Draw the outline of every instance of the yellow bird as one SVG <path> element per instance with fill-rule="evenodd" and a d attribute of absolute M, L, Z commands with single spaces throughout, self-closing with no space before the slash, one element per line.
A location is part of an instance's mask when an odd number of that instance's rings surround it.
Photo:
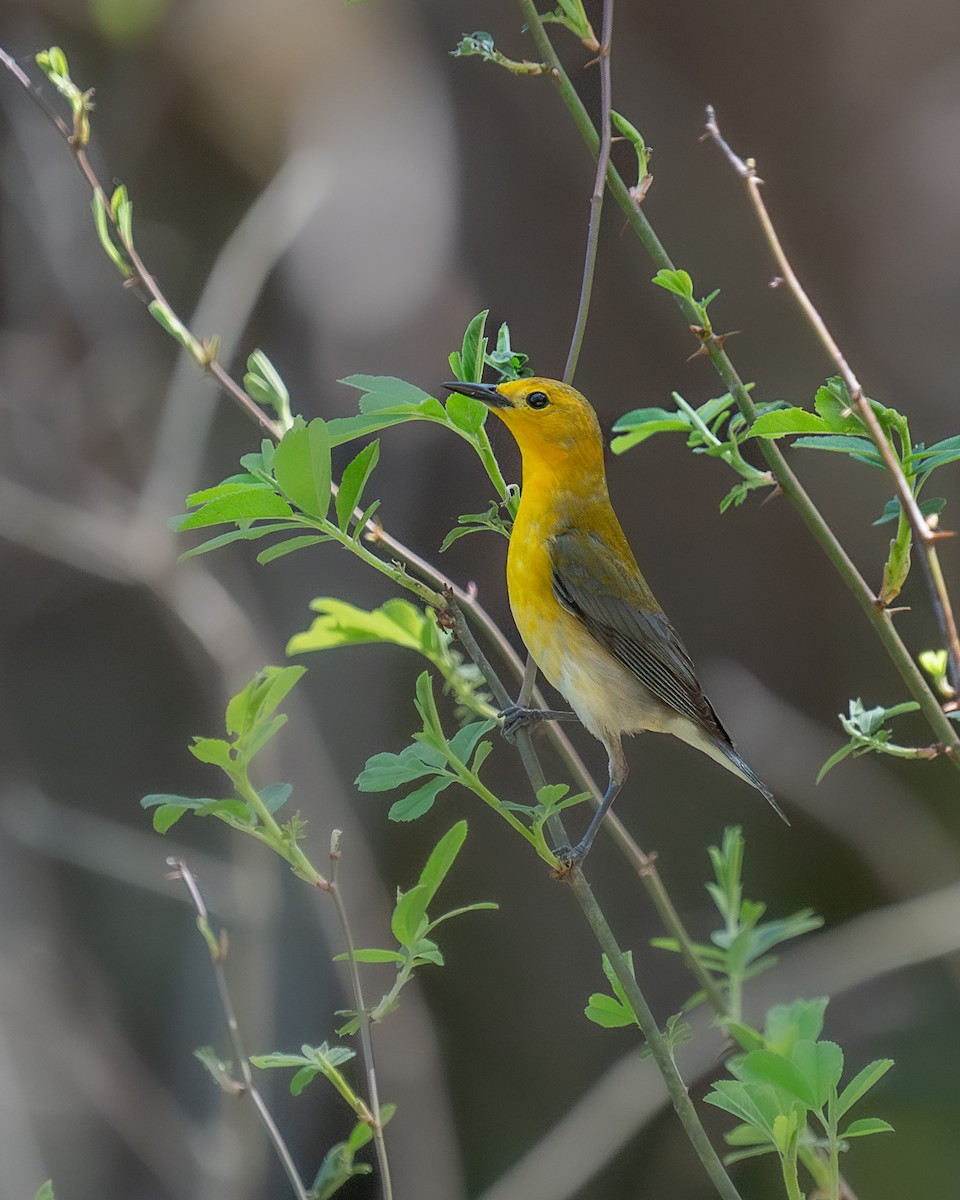
<path fill-rule="evenodd" d="M 446 383 L 445 388 L 482 401 L 505 423 L 517 442 L 522 455 L 522 493 L 509 544 L 506 576 L 511 607 L 520 635 L 541 672 L 567 700 L 586 729 L 602 742 L 608 754 L 609 782 L 604 798 L 579 845 L 562 853 L 567 864 L 582 862 L 605 815 L 627 778 L 628 768 L 621 735 L 645 730 L 672 734 L 705 753 L 760 791 L 785 821 L 769 789 L 741 757 L 702 690 L 689 655 L 640 572 L 608 497 L 601 434 L 596 414 L 584 396 L 567 384 L 544 378 L 527 378 L 498 384 Z M 514 706 L 503 714 L 507 733 L 525 724 L 574 715 Z"/>

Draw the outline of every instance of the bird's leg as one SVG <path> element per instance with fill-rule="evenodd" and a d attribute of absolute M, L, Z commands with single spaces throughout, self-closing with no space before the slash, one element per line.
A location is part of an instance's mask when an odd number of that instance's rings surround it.
<path fill-rule="evenodd" d="M 507 740 L 513 742 L 521 729 L 528 727 L 535 727 L 544 721 L 559 720 L 577 720 L 576 714 L 572 711 L 531 708 L 518 704 L 512 704 L 502 710 L 498 713 L 502 720 L 501 732 Z"/>
<path fill-rule="evenodd" d="M 625 783 L 628 773 L 628 765 L 618 736 L 615 741 L 607 742 L 609 778 L 607 790 L 582 839 L 574 848 L 565 847 L 556 852 L 566 868 L 570 868 L 581 865 L 588 853 L 605 816 Z"/>

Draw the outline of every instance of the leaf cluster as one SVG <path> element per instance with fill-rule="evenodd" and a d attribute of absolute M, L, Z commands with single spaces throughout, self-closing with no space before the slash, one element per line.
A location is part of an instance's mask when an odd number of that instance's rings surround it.
<path fill-rule="evenodd" d="M 934 758 L 940 751 L 939 746 L 905 746 L 892 741 L 893 733 L 887 726 L 887 722 L 900 716 L 918 711 L 920 707 L 916 701 L 903 702 L 887 708 L 880 705 L 867 710 L 860 698 L 849 700 L 848 715 L 838 714 L 838 720 L 850 739 L 822 765 L 817 777 L 817 784 L 835 766 L 849 756 L 857 757 L 872 752 L 905 759 Z M 941 678 L 945 679 L 946 669 L 945 661 Z"/>
<path fill-rule="evenodd" d="M 211 816 L 266 843 L 287 860 L 297 873 L 315 883 L 318 876 L 297 845 L 303 834 L 303 823 L 298 813 L 293 813 L 282 826 L 275 817 L 293 793 L 289 783 L 276 783 L 256 789 L 251 781 L 249 772 L 254 759 L 285 724 L 288 717 L 275 711 L 306 671 L 300 666 L 267 666 L 257 673 L 249 683 L 228 702 L 225 721 L 227 738 L 195 737 L 189 749 L 198 761 L 217 767 L 231 784 L 231 795 L 223 798 L 193 797 L 164 793 L 147 795 L 141 799 L 142 808 L 154 809 L 153 824 L 158 832 L 165 833 L 188 812 L 200 817 Z"/>
<path fill-rule="evenodd" d="M 742 503 L 751 490 L 773 487 L 771 472 L 758 469 L 744 459 L 740 447 L 748 435 L 748 423 L 737 409 L 734 397 L 729 393 L 709 400 L 694 409 L 679 393 L 673 392 L 673 399 L 678 407 L 673 411 L 658 407 L 638 409 L 627 413 L 616 422 L 611 447 L 614 453 L 621 454 L 659 433 L 678 432 L 685 434 L 688 446 L 696 454 L 702 454 L 722 460 L 740 476 L 740 480 L 720 502 L 720 512 Z"/>
<path fill-rule="evenodd" d="M 443 677 L 445 690 L 453 695 L 457 718 L 466 720 L 469 715 L 489 720 L 497 714 L 483 688 L 483 679 L 479 669 L 456 650 L 452 633 L 439 625 L 435 611 L 429 608 L 419 608 L 403 598 L 393 598 L 370 612 L 332 597 L 313 599 L 310 606 L 318 615 L 307 630 L 292 637 L 287 646 L 288 655 L 318 651 L 340 646 L 376 643 L 389 643 L 418 652 L 436 667 Z"/>
<path fill-rule="evenodd" d="M 355 962 L 369 964 L 394 964 L 397 972 L 393 985 L 370 1011 L 371 1021 L 380 1021 L 397 1006 L 402 988 L 408 983 L 417 969 L 426 965 L 444 966 L 443 955 L 434 937 L 434 932 L 442 923 L 470 912 L 496 909 L 500 906 L 492 902 L 476 902 L 449 910 L 433 918 L 428 911 L 462 848 L 467 835 L 467 822 L 461 820 L 442 837 L 429 856 L 415 885 L 405 892 L 398 889 L 391 920 L 391 931 L 396 943 L 396 948 L 368 948 L 356 950 L 353 954 Z M 342 1035 L 353 1033 L 360 1026 L 357 1013 L 343 1013 L 349 1018 L 339 1031 Z M 348 957 L 345 953 L 336 957 L 341 960 Z"/>
<path fill-rule="evenodd" d="M 547 842 L 544 827 L 551 816 L 586 799 L 586 793 L 570 796 L 567 785 L 546 785 L 539 790 L 536 805 L 525 805 L 503 800 L 492 792 L 479 777 L 479 771 L 492 749 L 492 743 L 483 736 L 497 724 L 491 718 L 464 725 L 452 738 L 447 739 L 437 708 L 430 675 L 424 671 L 417 680 L 415 705 L 423 727 L 413 734 L 413 742 L 398 753 L 382 752 L 370 758 L 356 780 L 357 787 L 363 792 L 385 792 L 413 783 L 419 785 L 391 805 L 388 816 L 396 822 L 418 819 L 431 809 L 438 796 L 456 782 L 480 798 L 529 843 L 544 861 L 556 868 L 557 860 Z"/>
<path fill-rule="evenodd" d="M 779 1156 L 790 1196 L 796 1183 L 797 1159 L 801 1148 L 826 1149 L 830 1170 L 836 1178 L 836 1156 L 849 1139 L 892 1130 L 886 1120 L 863 1118 L 844 1124 L 847 1113 L 892 1066 L 892 1060 L 884 1059 L 869 1063 L 840 1090 L 844 1053 L 836 1043 L 820 1039 L 827 1000 L 822 998 L 777 1006 L 769 1011 L 762 1036 L 739 1026 L 730 1028 L 746 1052 L 731 1059 L 727 1065 L 734 1079 L 718 1081 L 705 1099 L 709 1103 L 737 1117 L 740 1122 L 725 1138 L 734 1149 L 727 1162 L 772 1152 Z M 820 1128 L 819 1134 L 810 1130 L 809 1121 Z"/>
<path fill-rule="evenodd" d="M 823 922 L 811 909 L 803 909 L 787 917 L 763 921 L 766 907 L 763 903 L 747 899 L 743 894 L 742 873 L 745 848 L 741 828 L 729 826 L 725 831 L 721 846 L 710 846 L 709 852 L 715 878 L 705 886 L 722 921 L 721 927 L 710 934 L 710 942 L 681 946 L 676 938 L 655 938 L 651 945 L 676 953 L 692 951 L 700 965 L 718 985 L 728 1007 L 729 1022 L 739 1022 L 741 1016 L 743 983 L 773 966 L 776 960 L 771 951 L 777 946 L 820 927 Z M 699 992 L 689 1003 L 698 1003 L 704 996 Z"/>

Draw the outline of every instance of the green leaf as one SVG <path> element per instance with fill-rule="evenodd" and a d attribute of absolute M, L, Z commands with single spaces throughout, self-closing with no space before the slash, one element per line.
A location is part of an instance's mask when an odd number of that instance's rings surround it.
<path fill-rule="evenodd" d="M 748 1082 L 752 1081 L 771 1085 L 779 1093 L 785 1094 L 790 1099 L 782 1111 L 789 1110 L 789 1101 L 797 1100 L 811 1109 L 818 1109 L 821 1105 L 815 1102 L 814 1082 L 807 1077 L 801 1067 L 782 1055 L 771 1050 L 762 1049 L 747 1053 L 740 1062 L 737 1074 Z M 806 1045 L 815 1045 L 815 1043 L 802 1043 Z"/>
<path fill-rule="evenodd" d="M 123 250 L 114 242 L 113 229 L 107 213 L 106 201 L 99 189 L 94 195 L 91 204 L 97 232 L 101 245 L 110 260 L 125 278 L 129 278 L 132 274 L 132 269 Z"/>
<path fill-rule="evenodd" d="M 374 964 L 385 963 L 401 963 L 405 961 L 404 955 L 396 951 L 382 949 L 371 948 L 354 951 L 354 957 L 357 962 Z M 341 953 L 334 956 L 334 961 L 343 961 L 348 960 L 350 956 L 346 953 Z"/>
<path fill-rule="evenodd" d="M 829 771 L 849 756 L 855 753 L 857 749 L 857 745 L 851 742 L 843 746 L 839 749 L 826 760 L 820 768 L 816 777 L 815 783 L 819 784 Z"/>
<path fill-rule="evenodd" d="M 176 519 L 174 523 L 175 530 L 180 532 L 228 522 L 274 518 L 293 517 L 292 509 L 282 497 L 265 488 L 246 487 L 225 494 L 201 507 L 198 511 Z"/>
<path fill-rule="evenodd" d="M 856 413 L 851 410 L 851 397 L 844 381 L 839 377 L 833 377 L 816 392 L 814 402 L 816 410 L 828 425 L 832 432 L 858 434 L 864 432 L 864 423 Z"/>
<path fill-rule="evenodd" d="M 791 1056 L 793 1062 L 801 1071 L 811 1090 L 814 1102 L 809 1106 L 819 1111 L 826 1103 L 828 1098 L 839 1082 L 843 1069 L 844 1056 L 840 1046 L 831 1041 L 821 1041 L 799 1040 L 794 1047 Z"/>
<path fill-rule="evenodd" d="M 260 405 L 272 408 L 287 426 L 290 421 L 290 407 L 289 394 L 281 377 L 265 353 L 261 350 L 257 349 L 247 359 L 247 371 L 243 380 L 244 388 L 249 396 Z"/>
<path fill-rule="evenodd" d="M 363 491 L 370 476 L 379 461 L 380 445 L 379 440 L 375 440 L 362 449 L 347 466 L 343 473 L 335 504 L 339 528 L 345 533 L 350 522 L 354 509 L 358 507 Z"/>
<path fill-rule="evenodd" d="M 463 763 L 468 763 L 471 755 L 480 739 L 483 735 L 496 727 L 497 722 L 491 718 L 470 723 L 462 727 L 449 742 L 450 748 L 454 756 Z"/>
<path fill-rule="evenodd" d="M 618 1028 L 638 1024 L 632 1010 L 623 1005 L 613 997 L 602 993 L 593 993 L 589 998 L 584 1011 L 587 1019 L 604 1028 Z"/>
<path fill-rule="evenodd" d="M 148 306 L 148 311 L 167 333 L 183 347 L 195 354 L 199 353 L 200 347 L 190 332 L 166 303 L 155 299 Z"/>
<path fill-rule="evenodd" d="M 747 435 L 748 438 L 760 437 L 770 439 L 799 434 L 814 433 L 829 433 L 831 427 L 822 417 L 801 408 L 796 407 L 785 409 L 778 409 L 761 414 L 753 423 Z"/>
<path fill-rule="evenodd" d="M 35 1193 L 34 1200 L 55 1200 L 54 1191 L 52 1180 L 48 1179 L 42 1183 Z"/>
<path fill-rule="evenodd" d="M 829 1002 L 828 998 L 823 997 L 810 1000 L 798 999 L 791 1003 L 773 1006 L 767 1012 L 764 1030 L 764 1037 L 769 1046 L 788 1056 L 798 1041 L 816 1041 L 822 1032 L 825 1010 Z"/>
<path fill-rule="evenodd" d="M 433 849 L 422 871 L 418 882 L 425 890 L 424 908 L 429 905 L 454 862 L 467 837 L 467 821 L 461 820 L 444 835 Z"/>
<path fill-rule="evenodd" d="M 363 412 L 374 412 L 378 407 L 415 406 L 430 398 L 429 394 L 418 387 L 398 378 L 390 376 L 375 376 L 360 374 L 355 374 L 341 378 L 339 382 L 367 393 L 368 404 L 364 406 Z"/>
<path fill-rule="evenodd" d="M 838 1121 L 869 1090 L 873 1087 L 876 1083 L 894 1064 L 894 1059 L 881 1059 L 870 1063 L 865 1067 L 847 1084 L 839 1095 L 836 1107 L 836 1117 Z"/>
<path fill-rule="evenodd" d="M 418 744 L 406 747 L 400 754 L 381 752 L 368 759 L 363 770 L 356 778 L 355 784 L 361 792 L 380 792 L 390 790 L 428 774 L 433 774 L 442 769 L 443 757 L 428 747 Z M 453 776 L 444 775 L 448 782 L 453 782 Z"/>
<path fill-rule="evenodd" d="M 877 526 L 898 519 L 901 512 L 901 506 L 898 496 L 887 502 L 880 517 L 871 524 Z M 931 497 L 919 503 L 919 509 L 922 515 L 926 517 L 931 515 L 938 514 L 943 510 L 947 502 L 945 497 Z"/>
<path fill-rule="evenodd" d="M 885 1132 L 895 1132 L 894 1127 L 884 1120 L 876 1118 L 862 1118 L 853 1122 L 838 1135 L 843 1139 L 864 1136 Z"/>
<path fill-rule="evenodd" d="M 266 565 L 289 554 L 331 540 L 326 535 L 301 535 L 283 540 L 258 553 L 257 562 L 261 565 Z"/>
<path fill-rule="evenodd" d="M 453 425 L 472 437 L 476 436 L 486 420 L 488 409 L 481 401 L 465 396 L 460 393 L 454 392 L 449 395 L 446 402 L 446 413 Z"/>
<path fill-rule="evenodd" d="M 426 782 L 413 792 L 393 804 L 388 812 L 388 819 L 397 822 L 404 822 L 414 820 L 425 814 L 433 805 L 438 794 L 455 781 L 450 777 L 440 776 Z"/>
<path fill-rule="evenodd" d="M 305 513 L 317 519 L 325 519 L 329 506 L 331 490 L 330 440 L 325 421 L 317 417 L 306 427 L 296 424 L 286 432 L 275 451 L 273 467 L 275 476 L 282 491 Z"/>
<path fill-rule="evenodd" d="M 794 444 L 797 447 L 845 453 L 857 461 L 870 465 L 882 468 L 884 464 L 872 441 L 868 437 L 844 435 L 827 435 L 814 437 L 799 437 Z"/>
<path fill-rule="evenodd" d="M 185 806 L 173 804 L 163 804 L 155 809 L 153 816 L 153 827 L 156 832 L 164 835 L 188 810 Z"/>
<path fill-rule="evenodd" d="M 777 1113 L 773 1090 L 749 1085 L 737 1080 L 719 1080 L 704 1098 L 706 1102 L 729 1113 L 764 1135 L 772 1144 L 774 1140 L 773 1125 Z"/>
<path fill-rule="evenodd" d="M 426 908 L 430 899 L 428 888 L 422 884 L 418 884 L 399 897 L 391 918 L 391 932 L 401 946 L 412 948 L 420 938 L 426 926 Z"/>
<path fill-rule="evenodd" d="M 289 799 L 293 790 L 292 785 L 288 783 L 278 783 L 259 789 L 259 796 L 263 804 L 271 814 L 276 813 Z"/>
<path fill-rule="evenodd" d="M 233 764 L 230 744 L 223 739 L 197 737 L 188 748 L 189 752 L 200 761 L 209 764 L 218 766 L 222 769 L 229 770 Z"/>
<path fill-rule="evenodd" d="M 649 152 L 640 131 L 630 122 L 618 112 L 614 111 L 610 113 L 612 123 L 619 133 L 629 141 L 637 156 L 638 162 L 638 176 L 641 181 L 648 174 L 649 166 Z"/>
<path fill-rule="evenodd" d="M 459 362 L 461 374 L 456 377 L 461 381 L 477 383 L 481 381 L 487 342 L 484 332 L 489 310 L 483 310 L 472 319 L 465 330 Z"/>
<path fill-rule="evenodd" d="M 681 297 L 691 301 L 693 300 L 694 291 L 691 276 L 684 270 L 671 270 L 663 268 L 659 270 L 652 280 L 653 283 Z"/>

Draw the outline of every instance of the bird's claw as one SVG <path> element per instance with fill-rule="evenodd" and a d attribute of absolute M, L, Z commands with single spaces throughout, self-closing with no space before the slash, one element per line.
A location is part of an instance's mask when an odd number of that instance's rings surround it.
<path fill-rule="evenodd" d="M 497 714 L 502 720 L 501 731 L 502 735 L 510 742 L 515 742 L 518 733 L 524 728 L 535 727 L 544 721 L 569 719 L 576 715 L 571 712 L 544 709 L 530 708 L 517 704 L 513 704 L 506 707 Z"/>

